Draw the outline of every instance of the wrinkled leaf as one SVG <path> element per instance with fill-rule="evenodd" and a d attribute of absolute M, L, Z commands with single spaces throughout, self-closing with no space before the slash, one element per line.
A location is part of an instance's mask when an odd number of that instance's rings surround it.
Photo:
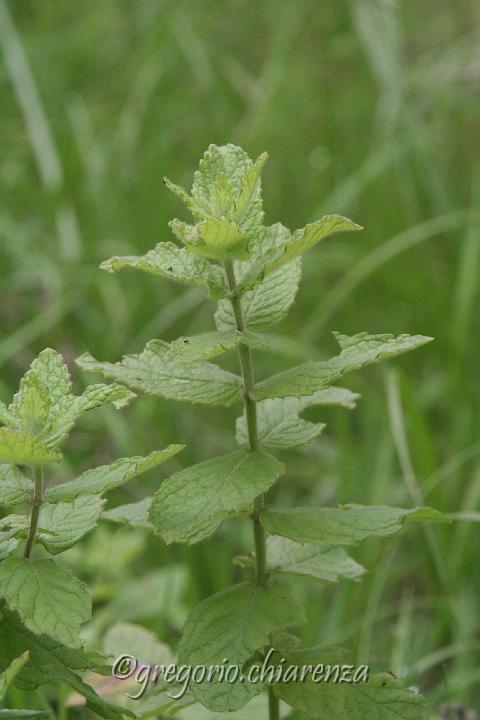
<path fill-rule="evenodd" d="M 39 528 L 35 538 L 52 554 L 57 554 L 63 552 L 71 547 L 94 528 L 99 522 L 104 501 L 99 495 L 82 495 L 69 502 L 44 503 L 41 508 L 38 522 Z"/>
<path fill-rule="evenodd" d="M 273 376 L 255 386 L 252 397 L 257 400 L 286 397 L 300 397 L 311 394 L 329 386 L 346 372 L 352 371 L 379 361 L 402 354 L 430 342 L 432 338 L 419 335 L 414 336 L 402 335 L 395 337 L 389 334 L 377 335 L 369 335 L 365 332 L 351 337 L 337 334 L 335 335 L 341 347 L 341 354 L 329 360 L 308 362 Z"/>
<path fill-rule="evenodd" d="M 100 362 L 87 353 L 77 359 L 77 363 L 83 370 L 100 371 L 105 375 L 129 386 L 151 394 L 157 394 L 172 399 L 215 405 L 229 405 L 241 400 L 241 381 L 239 377 L 220 368 L 216 365 L 206 362 L 184 365 L 173 362 L 169 357 L 169 344 L 160 340 L 151 340 L 141 354 L 125 356 L 121 362 L 116 363 Z"/>
<path fill-rule="evenodd" d="M 284 465 L 263 451 L 251 452 L 239 451 L 230 454 L 210 459 L 180 471 L 168 478 L 154 495 L 150 511 L 150 519 L 156 530 L 167 543 L 176 542 L 197 542 L 212 533 L 226 517 L 248 509 L 255 497 L 266 491 L 284 471 Z"/>
<path fill-rule="evenodd" d="M 137 476 L 159 465 L 172 457 L 182 450 L 185 446 L 177 444 L 173 444 L 162 450 L 156 450 L 146 456 L 136 456 L 118 459 L 111 464 L 99 466 L 88 470 L 74 480 L 56 486 L 49 489 L 46 494 L 47 501 L 51 503 L 60 501 L 73 500 L 81 495 L 101 494 L 122 485 L 132 478 Z"/>
<path fill-rule="evenodd" d="M 31 499 L 33 492 L 33 483 L 30 478 L 25 477 L 21 471 L 14 465 L 0 465 L 0 505 L 15 505 L 20 504 Z"/>
<path fill-rule="evenodd" d="M 86 585 L 76 578 L 68 571 L 60 567 L 52 560 L 32 560 L 25 558 L 10 556 L 0 566 L 0 593 L 7 603 L 10 609 L 18 612 L 26 627 L 36 634 L 44 634 L 69 647 L 80 647 L 79 630 L 82 623 L 89 619 L 91 612 L 91 601 Z"/>
<path fill-rule="evenodd" d="M 297 575 L 307 575 L 319 579 L 331 582 L 337 582 L 341 578 L 356 580 L 365 572 L 364 568 L 352 558 L 341 548 L 310 544 L 301 544 L 280 536 L 268 537 L 267 546 L 268 567 L 276 573 L 283 573 Z"/>

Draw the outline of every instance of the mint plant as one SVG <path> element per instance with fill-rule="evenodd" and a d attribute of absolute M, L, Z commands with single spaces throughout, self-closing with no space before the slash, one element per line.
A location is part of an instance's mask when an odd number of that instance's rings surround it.
<path fill-rule="evenodd" d="M 442 514 L 428 508 L 405 509 L 375 506 L 311 507 L 290 509 L 266 508 L 265 495 L 285 471 L 284 465 L 270 453 L 303 445 L 319 435 L 325 425 L 306 421 L 298 414 L 309 405 L 336 405 L 353 408 L 357 395 L 334 385 L 346 373 L 427 344 L 431 338 L 415 335 L 336 335 L 341 352 L 330 360 L 307 362 L 259 381 L 254 376 L 253 350 L 268 349 L 268 341 L 260 332 L 281 321 L 294 301 L 301 275 L 301 255 L 333 233 L 360 230 L 360 226 L 339 215 L 328 215 L 292 233 L 280 223 L 264 226 L 260 176 L 266 153 L 253 162 L 240 147 L 211 145 L 200 162 L 190 194 L 165 178 L 166 186 L 176 194 L 193 216 L 192 225 L 174 218 L 169 225 L 180 244 L 164 241 L 142 256 L 112 257 L 100 266 L 111 273 L 129 267 L 185 284 L 200 285 L 219 303 L 215 314 L 216 330 L 170 342 L 151 340 L 140 354 L 127 355 L 118 363 L 100 362 L 87 353 L 78 359 L 78 364 L 136 390 L 176 400 L 222 406 L 244 405 L 235 430 L 238 449 L 179 471 L 164 481 L 152 499 L 117 509 L 111 519 L 150 526 L 168 543 L 196 543 L 212 535 L 227 517 L 250 515 L 253 532 L 252 574 L 246 559 L 246 580 L 203 601 L 187 619 L 179 650 L 179 664 L 212 666 L 227 661 L 245 668 L 274 648 L 291 662 L 323 663 L 341 650 L 319 648 L 302 649 L 287 631 L 304 623 L 304 613 L 291 591 L 281 581 L 282 574 L 309 575 L 321 580 L 356 579 L 363 570 L 343 549 L 373 535 L 388 536 L 414 522 L 442 522 Z M 268 690 L 270 720 L 279 718 L 279 700 L 318 719 L 409 720 L 422 717 L 425 705 L 422 696 L 401 688 L 389 674 L 379 672 L 357 686 L 309 682 L 297 683 L 199 682 L 190 684 L 194 699 L 213 712 L 236 712 L 262 691 Z M 240 374 L 229 373 L 210 360 L 234 349 L 238 352 Z"/>
<path fill-rule="evenodd" d="M 48 463 L 62 460 L 60 448 L 78 418 L 87 411 L 108 403 L 121 409 L 135 394 L 120 384 L 92 384 L 79 396 L 73 395 L 69 372 L 60 355 L 47 348 L 33 361 L 9 407 L 0 403 L 0 416 L 0 506 L 30 506 L 30 514 L 8 514 L 0 520 L 0 674 L 0 695 L 5 694 L 9 683 L 28 691 L 49 682 L 65 682 L 85 697 L 87 706 L 99 716 L 112 720 L 120 720 L 127 711 L 114 706 L 104 700 L 80 677 L 79 672 L 88 669 L 107 674 L 110 670 L 101 657 L 84 649 L 80 634 L 81 625 L 91 617 L 91 600 L 87 586 L 53 558 L 74 545 L 97 525 L 102 517 L 105 493 L 137 475 L 158 465 L 181 450 L 183 446 L 173 445 L 144 457 L 121 458 L 112 463 L 88 470 L 72 481 L 46 488 L 44 470 Z M 2 710 L 0 717 L 45 717 L 45 712 Z M 31 466 L 31 477 L 24 473 L 19 466 Z"/>

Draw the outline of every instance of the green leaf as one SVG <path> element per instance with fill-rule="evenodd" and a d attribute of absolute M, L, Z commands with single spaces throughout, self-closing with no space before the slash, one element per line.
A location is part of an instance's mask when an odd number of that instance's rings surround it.
<path fill-rule="evenodd" d="M 18 657 L 13 660 L 12 661 L 7 669 L 0 673 L 0 702 L 4 699 L 8 688 L 17 674 L 29 659 L 29 654 L 27 650 Z"/>
<path fill-rule="evenodd" d="M 107 404 L 112 404 L 116 409 L 120 409 L 127 405 L 136 395 L 123 386 L 114 383 L 109 385 L 103 384 L 93 384 L 88 386 L 81 396 L 72 396 L 64 407 L 63 414 L 56 420 L 50 424 L 46 431 L 42 434 L 42 438 L 49 449 L 57 448 L 70 432 L 76 421 L 83 413 Z"/>
<path fill-rule="evenodd" d="M 266 158 L 266 154 L 261 155 L 254 164 L 243 149 L 230 144 L 223 146 L 210 145 L 199 164 L 199 169 L 195 172 L 192 190 L 192 198 L 196 206 L 191 212 L 199 218 L 198 209 L 204 217 L 224 217 L 238 221 L 240 227 L 249 233 L 263 222 L 263 213 L 259 175 Z"/>
<path fill-rule="evenodd" d="M 171 242 L 161 242 L 143 256 L 115 256 L 101 263 L 100 268 L 112 273 L 118 272 L 127 267 L 140 270 L 187 285 L 196 285 L 208 288 L 217 296 L 225 293 L 225 281 L 224 274 L 220 267 L 211 264 L 204 259 L 194 255 L 184 248 L 180 248 Z"/>
<path fill-rule="evenodd" d="M 69 373 L 61 355 L 52 349 L 48 348 L 42 351 L 33 361 L 30 367 L 30 371 L 37 376 L 44 386 L 48 387 L 49 399 L 49 419 L 52 420 L 61 416 L 72 395 L 72 386 Z"/>
<path fill-rule="evenodd" d="M 63 644 L 72 647 L 80 647 L 79 630 L 82 623 L 89 619 L 91 612 L 91 602 L 87 587 L 70 572 L 60 567 L 52 560 L 33 560 L 17 557 L 9 557 L 0 565 L 0 593 L 12 610 L 16 610 L 27 628 L 37 634 L 45 634 Z"/>
<path fill-rule="evenodd" d="M 29 478 L 25 477 L 21 471 L 14 465 L 0 465 L 0 505 L 16 505 L 31 500 L 34 488 L 33 483 Z"/>
<path fill-rule="evenodd" d="M 339 405 L 349 408 L 354 408 L 359 395 L 343 388 L 331 387 L 317 392 L 312 395 L 301 398 L 288 397 L 284 398 L 268 399 L 257 403 L 257 418 L 259 439 L 262 446 L 269 449 L 278 450 L 304 445 L 318 436 L 325 427 L 325 423 L 314 423 L 299 417 L 299 413 L 311 406 L 320 405 Z M 243 416 L 237 419 L 236 440 L 242 446 L 248 445 L 248 436 L 245 412 Z"/>
<path fill-rule="evenodd" d="M 248 257 L 247 243 L 248 241 L 247 237 L 243 235 L 237 224 L 223 217 L 219 218 L 213 217 L 199 224 L 198 228 L 199 234 L 204 244 L 196 244 L 189 246 L 190 251 L 198 253 L 212 259 L 223 261 L 231 257 L 240 258 L 244 258 Z"/>
<path fill-rule="evenodd" d="M 152 498 L 148 497 L 139 501 L 122 505 L 103 512 L 102 517 L 104 519 L 136 528 L 153 529 L 149 519 L 149 513 L 152 501 Z"/>
<path fill-rule="evenodd" d="M 280 322 L 286 315 L 295 298 L 301 275 L 301 266 L 300 261 L 296 260 L 291 263 L 270 274 L 252 289 L 245 292 L 241 298 L 241 305 L 247 327 L 252 330 L 259 330 L 266 329 Z M 232 329 L 235 325 L 231 303 L 227 300 L 220 300 L 215 315 L 216 326 L 220 330 Z"/>
<path fill-rule="evenodd" d="M 270 272 L 277 269 L 308 250 L 322 240 L 331 235 L 338 232 L 363 230 L 363 227 L 340 215 L 334 214 L 324 216 L 319 220 L 306 226 L 302 229 L 296 230 L 291 237 L 285 244 L 279 257 L 266 266 L 266 272 Z"/>
<path fill-rule="evenodd" d="M 14 658 L 29 650 L 29 660 L 16 677 L 14 681 L 15 686 L 21 689 L 30 691 L 46 683 L 65 682 L 74 690 L 86 698 L 88 708 L 107 720 L 122 720 L 124 714 L 134 718 L 133 713 L 123 708 L 118 708 L 98 696 L 92 688 L 81 679 L 77 672 L 89 669 L 105 671 L 99 664 L 98 657 L 81 649 L 66 647 L 45 635 L 34 635 L 20 621 L 17 614 L 3 608 L 1 612 L 3 617 L 0 626 L 0 645 L 2 652 L 0 659 L 0 671 L 4 670 Z"/>
<path fill-rule="evenodd" d="M 305 620 L 303 610 L 286 588 L 278 585 L 255 586 L 247 582 L 229 588 L 203 601 L 188 617 L 179 649 L 179 664 L 211 666 L 224 663 L 226 656 L 229 664 L 235 664 L 241 667 L 261 648 L 269 643 L 270 635 L 285 629 L 290 626 L 302 624 Z M 238 710 L 263 689 L 261 684 L 236 682 L 232 684 L 215 681 L 192 684 L 191 690 L 196 699 L 210 709 L 219 712 Z"/>
<path fill-rule="evenodd" d="M 33 434 L 40 434 L 46 423 L 50 410 L 50 397 L 49 388 L 34 370 L 30 370 L 25 375 L 20 382 L 19 390 L 14 397 L 9 410 L 18 423 L 18 426 Z"/>
<path fill-rule="evenodd" d="M 175 455 L 183 449 L 185 445 L 173 444 L 164 449 L 154 451 L 146 456 L 135 456 L 118 459 L 111 464 L 99 466 L 88 470 L 77 478 L 73 480 L 51 488 L 46 492 L 46 498 L 48 502 L 53 503 L 60 501 L 73 500 L 82 495 L 102 494 L 109 490 L 119 487 L 131 479 L 161 464 Z"/>
<path fill-rule="evenodd" d="M 105 375 L 136 389 L 155 395 L 161 395 L 167 398 L 206 404 L 228 406 L 242 399 L 241 382 L 239 377 L 212 364 L 204 362 L 186 365 L 177 364 L 169 358 L 169 344 L 160 340 L 151 340 L 142 353 L 135 355 L 127 355 L 118 363 L 99 362 L 87 353 L 77 359 L 77 363 L 83 370 L 100 371 Z"/>
<path fill-rule="evenodd" d="M 289 681 L 274 684 L 274 693 L 294 708 L 302 711 L 310 717 L 320 720 L 338 720 L 343 717 L 352 720 L 421 720 L 425 718 L 426 703 L 423 697 L 409 690 L 402 689 L 397 681 L 389 673 L 370 674 L 367 682 L 345 683 L 321 680 L 315 683 L 310 674 L 301 682 Z M 284 667 L 288 670 L 288 666 L 311 666 L 316 669 L 319 665 L 332 666 L 346 664 L 343 659 L 333 660 L 325 656 L 320 648 L 315 648 L 289 652 Z"/>
<path fill-rule="evenodd" d="M 330 385 L 346 373 L 385 359 L 399 355 L 430 342 L 432 338 L 419 335 L 414 336 L 402 335 L 395 337 L 389 334 L 375 335 L 361 333 L 351 337 L 339 334 L 335 335 L 341 347 L 341 351 L 339 355 L 329 360 L 308 362 L 281 373 L 275 375 L 255 386 L 252 396 L 256 401 L 268 398 L 294 397 L 300 397 L 311 394 Z"/>
<path fill-rule="evenodd" d="M 268 538 L 267 548 L 268 565 L 274 573 L 284 573 L 296 575 L 306 575 L 330 582 L 337 582 L 341 577 L 356 581 L 366 570 L 352 558 L 341 548 L 310 544 L 301 544 L 283 537 L 273 536 Z"/>
<path fill-rule="evenodd" d="M 38 465 L 58 461 L 62 458 L 60 453 L 50 451 L 45 444 L 40 441 L 37 437 L 26 431 L 22 430 L 15 430 L 3 427 L 0 430 L 0 463 Z"/>
<path fill-rule="evenodd" d="M 194 363 L 212 358 L 234 349 L 240 344 L 245 344 L 254 348 L 263 348 L 268 347 L 268 344 L 262 337 L 250 332 L 241 333 L 234 331 L 213 331 L 189 337 L 180 337 L 169 344 L 169 357 L 175 362 L 186 364 Z"/>
<path fill-rule="evenodd" d="M 449 523 L 444 515 L 438 511 L 427 507 L 421 507 L 410 509 L 382 506 L 365 506 L 352 504 L 339 508 L 324 507 L 320 508 L 304 507 L 287 510 L 268 510 L 262 513 L 261 522 L 270 534 L 283 536 L 302 543 L 317 543 L 327 545 L 343 545 L 355 544 L 371 535 L 388 536 L 400 530 L 405 523 L 422 522 Z"/>
<path fill-rule="evenodd" d="M 152 665 L 167 665 L 173 662 L 173 656 L 169 647 L 164 643 L 160 642 L 155 634 L 139 625 L 126 622 L 117 622 L 108 629 L 103 641 L 103 652 L 113 660 L 122 655 L 127 654 L 137 658 L 140 663 L 146 663 Z"/>
<path fill-rule="evenodd" d="M 176 473 L 163 482 L 160 488 L 154 495 L 150 511 L 150 519 L 156 530 L 167 543 L 176 542 L 196 543 L 211 534 L 227 516 L 236 514 L 249 508 L 255 497 L 266 491 L 284 471 L 284 465 L 263 451 L 249 452 L 239 451 L 207 460 Z"/>
<path fill-rule="evenodd" d="M 71 547 L 94 528 L 99 522 L 104 501 L 99 495 L 81 495 L 69 502 L 44 503 L 41 507 L 38 524 L 39 528 L 35 538 L 52 554 L 57 554 L 63 552 Z"/>

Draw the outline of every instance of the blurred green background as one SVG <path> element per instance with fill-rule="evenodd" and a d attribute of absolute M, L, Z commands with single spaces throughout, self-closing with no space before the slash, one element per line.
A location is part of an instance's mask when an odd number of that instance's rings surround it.
<path fill-rule="evenodd" d="M 150 337 L 171 338 L 212 328 L 212 304 L 196 289 L 183 289 L 134 272 L 112 277 L 98 270 L 98 262 L 113 254 L 140 254 L 170 235 L 167 220 L 184 212 L 162 183 L 163 175 L 188 187 L 199 158 L 209 143 L 237 142 L 253 156 L 266 149 L 270 157 L 263 175 L 266 220 L 297 228 L 327 212 L 344 213 L 366 227 L 362 234 L 336 236 L 307 255 L 299 298 L 286 321 L 270 336 L 274 354 L 257 354 L 258 377 L 304 359 L 325 357 L 336 349 L 330 331 L 420 333 L 435 336 L 435 342 L 386 368 L 365 371 L 347 381 L 363 397 L 356 411 L 322 410 L 328 426 L 320 440 L 285 457 L 289 470 L 270 499 L 277 504 L 356 502 L 409 505 L 419 501 L 471 518 L 431 532 L 415 530 L 388 541 L 368 541 L 353 554 L 370 570 L 361 583 L 330 586 L 298 579 L 295 590 L 308 604 L 309 625 L 303 633 L 305 641 L 346 644 L 362 662 L 391 670 L 426 693 L 432 702 L 432 717 L 461 718 L 449 705 L 476 710 L 480 707 L 480 582 L 478 509 L 480 501 L 479 368 L 480 170 L 480 14 L 477 0 L 351 0 L 263 0 L 105 0 L 73 3 L 68 0 L 0 0 L 0 237 L 0 397 L 7 401 L 33 356 L 47 345 L 64 353 L 78 389 L 87 381 L 72 360 L 87 348 L 97 357 L 113 360 L 140 349 Z M 65 556 L 92 585 L 99 612 L 87 635 L 97 645 L 105 628 L 119 618 L 141 622 L 175 645 L 187 609 L 240 577 L 230 558 L 252 548 L 248 521 L 227 522 L 220 535 L 197 546 L 168 548 L 141 533 L 101 528 Z M 234 414 L 142 396 L 125 412 L 99 411 L 85 420 L 70 442 L 68 458 L 51 482 L 120 455 L 140 454 L 173 441 L 186 442 L 188 449 L 159 473 L 131 483 L 116 496 L 119 503 L 145 496 L 172 470 L 233 447 Z M 52 689 L 29 696 L 30 705 L 48 702 Z M 60 700 L 59 718 L 67 713 Z"/>

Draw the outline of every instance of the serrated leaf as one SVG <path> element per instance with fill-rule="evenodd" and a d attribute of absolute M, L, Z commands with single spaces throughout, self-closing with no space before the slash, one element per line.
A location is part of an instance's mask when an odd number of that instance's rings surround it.
<path fill-rule="evenodd" d="M 245 173 L 241 178 L 239 194 L 234 197 L 234 208 L 232 212 L 232 219 L 239 224 L 243 232 L 250 236 L 254 236 L 258 228 L 262 225 L 264 216 L 261 192 L 260 175 L 264 165 L 269 156 L 264 151 L 253 164 L 249 165 Z"/>
<path fill-rule="evenodd" d="M 2 427 L 0 430 L 0 463 L 16 464 L 37 465 L 59 461 L 62 457 L 60 453 L 50 451 L 45 444 L 40 441 L 37 437 L 26 431 L 13 429 Z"/>
<path fill-rule="evenodd" d="M 304 507 L 287 510 L 268 510 L 262 513 L 261 522 L 270 534 L 283 536 L 302 543 L 315 543 L 327 545 L 343 545 L 355 544 L 372 535 L 381 536 L 389 536 L 401 529 L 405 523 L 422 522 L 449 523 L 444 515 L 438 511 L 427 507 L 408 509 L 384 506 L 365 506 L 353 504 L 339 508 L 321 507 L 322 508 Z"/>
<path fill-rule="evenodd" d="M 426 705 L 424 698 L 410 690 L 402 689 L 397 681 L 388 673 L 370 674 L 367 681 L 361 679 L 355 683 L 345 683 L 321 680 L 314 682 L 310 673 L 302 682 L 288 681 L 277 683 L 273 686 L 275 694 L 286 702 L 292 707 L 307 713 L 309 717 L 321 720 L 338 720 L 343 717 L 352 720 L 424 720 Z M 342 658 L 335 660 L 325 657 L 321 649 L 314 648 L 289 652 L 284 667 L 294 666 L 302 668 L 306 666 L 317 668 L 322 665 L 332 667 L 346 664 Z"/>
<path fill-rule="evenodd" d="M 304 445 L 318 436 L 325 427 L 325 423 L 314 423 L 299 417 L 299 413 L 311 406 L 320 405 L 339 405 L 349 408 L 354 408 L 359 395 L 343 388 L 331 387 L 317 392 L 312 395 L 301 398 L 288 397 L 284 398 L 268 399 L 257 403 L 257 419 L 259 440 L 261 445 L 269 449 L 278 450 Z M 236 438 L 238 443 L 243 446 L 248 444 L 248 436 L 245 413 L 237 421 L 237 426 Z"/>
<path fill-rule="evenodd" d="M 363 227 L 340 215 L 334 214 L 324 216 L 319 220 L 295 231 L 289 240 L 285 243 L 280 256 L 267 265 L 266 272 L 270 272 L 289 262 L 294 258 L 303 254 L 319 242 L 329 236 L 337 232 L 354 231 L 362 230 Z"/>
<path fill-rule="evenodd" d="M 341 577 L 356 581 L 365 571 L 364 567 L 351 558 L 342 548 L 311 544 L 301 544 L 280 536 L 273 536 L 268 538 L 267 545 L 267 552 L 268 566 L 273 572 L 300 575 L 306 575 L 330 582 L 337 582 Z"/>
<path fill-rule="evenodd" d="M 263 348 L 268 347 L 268 343 L 261 337 L 253 333 L 248 332 L 242 333 L 234 331 L 213 331 L 193 336 L 181 337 L 170 343 L 169 348 L 169 355 L 173 361 L 188 364 L 210 359 L 217 356 L 234 349 L 241 343 L 254 348 Z"/>
<path fill-rule="evenodd" d="M 70 432 L 78 418 L 84 413 L 107 404 L 112 404 L 116 409 L 120 409 L 128 404 L 135 394 L 122 385 L 113 383 L 109 385 L 103 384 L 93 384 L 88 386 L 81 396 L 72 396 L 64 406 L 62 415 L 56 420 L 52 422 L 42 435 L 43 440 L 49 449 L 57 448 Z"/>
<path fill-rule="evenodd" d="M 285 317 L 296 296 L 301 275 L 301 265 L 299 260 L 295 260 L 291 263 L 270 274 L 252 289 L 245 292 L 240 299 L 246 325 L 251 330 L 262 330 L 277 324 Z M 215 315 L 215 322 L 218 329 L 223 330 L 232 329 L 235 325 L 230 302 L 226 300 L 220 300 Z"/>
<path fill-rule="evenodd" d="M 25 690 L 31 690 L 47 683 L 64 682 L 87 699 L 87 706 L 105 720 L 123 720 L 123 715 L 134 716 L 132 712 L 124 708 L 118 708 L 97 695 L 93 689 L 81 679 L 77 672 L 89 669 L 97 671 L 104 670 L 99 663 L 98 657 L 92 653 L 86 653 L 83 649 L 66 647 L 46 635 L 35 635 L 28 630 L 19 619 L 18 615 L 3 608 L 1 612 L 3 617 L 0 626 L 0 645 L 2 652 L 0 659 L 0 671 L 4 670 L 14 658 L 29 650 L 29 660 L 16 677 L 14 682 L 15 686 Z"/>
<path fill-rule="evenodd" d="M 30 654 L 26 651 L 11 662 L 7 669 L 0 673 L 0 701 L 3 701 L 7 690 L 15 677 L 28 660 Z"/>
<path fill-rule="evenodd" d="M 267 490 L 284 471 L 284 465 L 263 451 L 249 452 L 239 451 L 207 460 L 176 473 L 165 480 L 154 496 L 150 510 L 150 519 L 156 531 L 167 543 L 176 542 L 197 542 L 211 534 L 226 517 L 247 509 L 256 497 Z"/>
<path fill-rule="evenodd" d="M 122 505 L 103 512 L 102 517 L 107 520 L 136 528 L 152 529 L 153 527 L 149 519 L 149 514 L 152 498 L 148 497 L 139 501 Z"/>
<path fill-rule="evenodd" d="M 294 397 L 300 397 L 311 394 L 332 384 L 346 373 L 385 359 L 399 355 L 428 343 L 432 338 L 419 335 L 412 336 L 402 335 L 395 337 L 389 334 L 373 335 L 366 333 L 361 333 L 351 337 L 339 334 L 335 335 L 341 347 L 341 351 L 339 355 L 329 360 L 308 362 L 281 373 L 275 375 L 256 385 L 251 395 L 256 401 L 268 398 Z"/>
<path fill-rule="evenodd" d="M 39 528 L 36 535 L 36 540 L 42 544 L 51 554 L 57 554 L 63 552 L 71 547 L 94 528 L 99 522 L 104 501 L 99 495 L 81 495 L 69 502 L 44 503 L 41 507 L 38 523 Z"/>
<path fill-rule="evenodd" d="M 43 383 L 49 389 L 49 417 L 52 419 L 59 417 L 62 413 L 72 394 L 72 386 L 69 373 L 61 355 L 51 348 L 45 348 L 32 362 L 30 369 Z"/>
<path fill-rule="evenodd" d="M 16 505 L 27 501 L 32 498 L 34 486 L 32 480 L 24 476 L 22 472 L 14 465 L 0 465 L 0 505 Z"/>
<path fill-rule="evenodd" d="M 73 500 L 81 495 L 102 494 L 109 490 L 119 487 L 131 479 L 161 464 L 175 455 L 183 449 L 185 445 L 173 444 L 164 449 L 154 451 L 146 456 L 135 456 L 118 459 L 111 464 L 99 466 L 86 471 L 76 479 L 51 488 L 46 493 L 47 502 L 54 503 L 60 501 Z"/>
<path fill-rule="evenodd" d="M 180 248 L 171 242 L 161 242 L 143 256 L 115 256 L 101 263 L 100 268 L 112 273 L 118 272 L 127 267 L 136 269 L 184 284 L 201 286 L 212 290 L 215 295 L 224 293 L 225 285 L 224 274 L 220 267 L 213 265 L 204 259 L 194 255 L 184 248 Z"/>
<path fill-rule="evenodd" d="M 242 667 L 257 651 L 268 643 L 271 634 L 283 630 L 289 626 L 302 624 L 305 620 L 303 610 L 286 588 L 278 585 L 256 586 L 247 582 L 230 588 L 210 597 L 194 609 L 187 619 L 179 649 L 179 664 L 211 666 L 221 664 L 228 658 L 228 663 Z M 193 684 L 191 690 L 196 699 L 210 709 L 219 712 L 238 710 L 263 689 L 261 684 L 236 682 L 232 684 L 215 681 Z"/>
<path fill-rule="evenodd" d="M 239 377 L 210 363 L 204 362 L 186 365 L 177 364 L 168 358 L 169 344 L 160 340 L 151 340 L 141 354 L 127 355 L 118 363 L 100 362 L 87 353 L 77 359 L 77 364 L 85 370 L 102 372 L 106 377 L 110 377 L 133 388 L 155 395 L 161 395 L 167 398 L 206 404 L 228 406 L 242 399 L 241 382 Z"/>
<path fill-rule="evenodd" d="M 89 619 L 91 612 L 91 602 L 87 587 L 70 572 L 60 567 L 52 560 L 33 560 L 17 557 L 9 557 L 0 566 L 0 593 L 7 603 L 10 609 L 17 611 L 26 627 L 36 634 L 45 634 L 63 644 L 72 648 L 80 647 L 79 630 L 82 623 Z"/>

